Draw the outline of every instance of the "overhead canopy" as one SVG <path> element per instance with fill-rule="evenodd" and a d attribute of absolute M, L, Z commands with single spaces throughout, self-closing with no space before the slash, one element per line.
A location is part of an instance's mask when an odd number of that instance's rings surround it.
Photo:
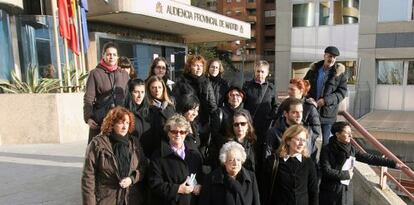
<path fill-rule="evenodd" d="M 148 1 L 144 1 L 141 3 L 133 3 L 135 0 L 121 0 L 113 7 L 98 9 L 100 7 L 90 5 L 90 10 L 88 16 L 88 20 L 103 22 L 153 31 L 178 35 L 185 39 L 189 43 L 200 42 L 223 41 L 231 41 L 245 39 L 250 39 L 250 24 L 245 22 L 192 6 L 168 0 Z M 100 2 L 93 1 L 96 5 Z"/>

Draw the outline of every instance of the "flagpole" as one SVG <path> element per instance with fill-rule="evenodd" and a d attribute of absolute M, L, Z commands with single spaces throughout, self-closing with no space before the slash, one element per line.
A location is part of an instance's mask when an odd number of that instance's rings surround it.
<path fill-rule="evenodd" d="M 51 0 L 52 9 L 53 27 L 53 31 L 54 39 L 57 65 L 58 72 L 58 76 L 60 89 L 60 93 L 63 93 L 63 82 L 62 73 L 61 62 L 60 53 L 59 42 L 58 27 L 56 17 L 57 19 L 56 11 L 57 13 L 57 7 L 56 0 Z"/>
<path fill-rule="evenodd" d="M 81 17 L 81 8 L 78 3 L 78 19 L 79 27 L 80 44 L 81 48 L 80 50 L 81 56 L 80 54 L 81 60 L 81 69 L 82 73 L 85 73 L 86 69 L 85 62 L 85 58 L 83 36 L 83 29 Z"/>
<path fill-rule="evenodd" d="M 70 73 L 69 58 L 68 50 L 67 39 L 63 38 L 64 42 L 64 49 L 66 61 L 65 62 L 66 71 L 67 79 L 68 85 L 67 83 L 68 88 L 68 92 L 70 93 L 72 92 L 71 89 L 72 85 Z"/>

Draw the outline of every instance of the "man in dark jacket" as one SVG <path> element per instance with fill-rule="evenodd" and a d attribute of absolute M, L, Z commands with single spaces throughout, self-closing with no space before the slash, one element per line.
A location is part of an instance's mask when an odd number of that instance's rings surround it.
<path fill-rule="evenodd" d="M 281 143 L 282 137 L 284 132 L 289 126 L 302 123 L 303 106 L 301 100 L 296 98 L 288 98 L 284 101 L 283 112 L 283 117 L 278 118 L 276 122 L 274 127 L 273 127 L 267 132 L 266 139 L 264 146 L 264 159 L 270 156 L 274 150 L 278 148 Z"/>
<path fill-rule="evenodd" d="M 249 111 L 252 117 L 257 139 L 256 146 L 257 144 L 256 156 L 262 156 L 264 155 L 263 147 L 267 130 L 269 129 L 272 119 L 274 119 L 274 115 L 276 108 L 276 97 L 275 99 L 276 90 L 275 86 L 270 82 L 269 83 L 266 79 L 269 73 L 269 63 L 263 60 L 259 60 L 255 65 L 254 70 L 254 79 L 245 82 L 243 89 L 246 94 L 246 98 L 244 104 L 244 108 Z M 260 167 L 262 163 L 261 161 L 262 157 L 259 157 L 257 163 L 258 166 Z"/>
<path fill-rule="evenodd" d="M 336 59 L 340 54 L 339 50 L 333 46 L 329 46 L 325 49 L 324 60 L 311 64 L 309 70 L 304 78 L 305 80 L 309 80 L 311 87 L 309 94 L 309 97 L 315 99 L 320 114 L 322 134 L 323 136 L 323 144 L 325 145 L 329 142 L 329 138 L 331 134 L 330 131 L 332 125 L 336 120 L 339 104 L 347 95 L 347 78 L 345 72 L 345 66 L 339 63 L 336 63 Z"/>

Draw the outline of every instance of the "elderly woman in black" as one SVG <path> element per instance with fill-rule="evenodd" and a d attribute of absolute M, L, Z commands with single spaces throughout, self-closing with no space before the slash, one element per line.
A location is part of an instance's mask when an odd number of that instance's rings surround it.
<path fill-rule="evenodd" d="M 101 129 L 101 133 L 92 139 L 86 150 L 85 158 L 85 162 L 82 175 L 82 197 L 84 205 L 107 204 L 125 205 L 130 204 L 143 204 L 141 197 L 140 199 L 139 189 L 134 185 L 143 178 L 143 172 L 146 162 L 138 143 L 137 139 L 130 136 L 134 128 L 134 119 L 133 114 L 126 109 L 121 107 L 114 107 L 107 115 L 104 119 Z"/>
<path fill-rule="evenodd" d="M 367 153 L 363 153 L 357 150 L 351 145 L 352 131 L 349 123 L 341 121 L 342 122 L 335 122 L 332 126 L 331 131 L 334 135 L 330 139 L 328 144 L 322 148 L 320 159 L 320 165 L 322 173 L 320 188 L 320 193 L 319 200 L 321 205 L 352 205 L 353 203 L 352 183 L 353 169 L 354 168 L 353 164 L 355 160 L 372 165 L 385 166 L 392 168 L 400 168 L 404 166 L 391 160 L 387 159 Z M 346 161 L 350 161 L 350 166 L 344 166 Z"/>
<path fill-rule="evenodd" d="M 238 142 L 231 141 L 224 144 L 220 151 L 219 159 L 223 166 L 216 169 L 206 177 L 200 196 L 199 205 L 260 205 L 259 195 L 256 178 L 254 173 L 246 169 L 242 165 L 246 159 L 246 154 L 244 148 Z"/>
<path fill-rule="evenodd" d="M 301 125 L 292 125 L 283 133 L 282 142 L 277 151 L 267 159 L 266 164 L 265 162 L 266 168 L 262 170 L 265 172 L 262 183 L 261 194 L 262 204 L 269 205 L 286 205 L 290 204 L 299 205 L 318 205 L 318 193 L 316 169 L 313 160 L 309 157 L 306 143 L 309 136 L 306 128 Z"/>
<path fill-rule="evenodd" d="M 199 195 L 201 186 L 199 184 L 201 177 L 202 160 L 201 155 L 195 145 L 190 141 L 186 141 L 185 139 L 190 129 L 190 123 L 181 115 L 177 114 L 168 119 L 163 130 L 168 134 L 169 141 L 162 140 L 161 148 L 154 153 L 149 170 L 149 176 L 148 180 L 151 191 L 148 204 L 155 205 L 191 205 L 197 203 L 197 195 Z"/>
<path fill-rule="evenodd" d="M 168 94 L 166 86 L 162 78 L 156 76 L 152 76 L 147 80 L 147 84 L 146 89 L 148 94 L 147 98 L 149 106 L 149 114 L 150 130 L 141 137 L 141 141 L 144 152 L 147 157 L 151 157 L 153 152 L 159 148 L 161 140 L 166 140 L 167 138 L 166 134 L 163 130 L 164 125 L 168 118 L 175 114 L 175 107 Z"/>

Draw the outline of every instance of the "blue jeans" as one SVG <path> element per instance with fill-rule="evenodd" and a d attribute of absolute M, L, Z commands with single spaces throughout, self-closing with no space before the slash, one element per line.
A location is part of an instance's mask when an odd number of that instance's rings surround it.
<path fill-rule="evenodd" d="M 332 124 L 321 124 L 322 134 L 323 139 L 322 137 L 323 143 L 322 141 L 322 146 L 327 145 L 329 142 L 329 140 L 331 136 L 331 130 Z"/>

